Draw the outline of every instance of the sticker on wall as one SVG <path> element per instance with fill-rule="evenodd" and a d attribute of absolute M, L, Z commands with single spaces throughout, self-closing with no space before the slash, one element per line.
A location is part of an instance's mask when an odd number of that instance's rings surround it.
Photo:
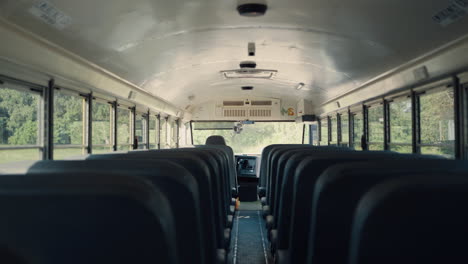
<path fill-rule="evenodd" d="M 37 0 L 34 4 L 29 10 L 30 13 L 41 20 L 53 27 L 57 29 L 62 30 L 69 26 L 72 21 L 71 17 L 67 15 L 52 4 L 45 0 Z"/>
<path fill-rule="evenodd" d="M 283 116 L 287 114 L 288 113 L 287 109 L 286 109 L 282 107 L 281 110 L 281 115 Z"/>
<path fill-rule="evenodd" d="M 293 116 L 295 115 L 295 111 L 294 108 L 290 107 L 292 108 L 287 108 L 287 109 L 283 107 L 281 109 L 281 115 L 283 116 L 287 115 L 289 116 Z"/>
<path fill-rule="evenodd" d="M 468 11 L 468 0 L 453 0 L 449 6 L 436 14 L 432 17 L 433 21 L 434 21 L 444 27 L 449 25 L 459 20 L 463 17 L 467 15 Z"/>

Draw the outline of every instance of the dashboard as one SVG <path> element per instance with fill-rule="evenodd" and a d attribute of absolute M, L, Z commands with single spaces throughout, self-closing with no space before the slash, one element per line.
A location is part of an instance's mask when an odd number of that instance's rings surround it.
<path fill-rule="evenodd" d="M 236 166 L 237 176 L 240 177 L 258 177 L 259 163 L 259 158 L 258 156 L 254 156 L 236 155 Z"/>

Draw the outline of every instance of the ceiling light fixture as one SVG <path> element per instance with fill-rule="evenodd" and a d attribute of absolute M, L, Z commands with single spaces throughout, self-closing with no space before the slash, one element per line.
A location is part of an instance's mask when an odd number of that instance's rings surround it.
<path fill-rule="evenodd" d="M 240 63 L 240 68 L 256 68 L 257 65 L 256 62 L 252 61 L 244 61 Z"/>
<path fill-rule="evenodd" d="M 301 84 L 300 82 L 296 88 L 296 90 L 301 90 L 305 85 L 305 84 L 301 82 Z"/>

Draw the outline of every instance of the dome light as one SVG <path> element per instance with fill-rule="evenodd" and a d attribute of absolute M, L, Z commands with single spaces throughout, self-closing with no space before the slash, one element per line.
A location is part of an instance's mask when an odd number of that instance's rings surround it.
<path fill-rule="evenodd" d="M 239 13 L 241 16 L 252 17 L 257 17 L 265 15 L 265 14 L 267 10 L 267 5 L 263 4 L 253 3 L 249 3 L 251 4 L 242 4 L 237 7 L 237 9 Z"/>

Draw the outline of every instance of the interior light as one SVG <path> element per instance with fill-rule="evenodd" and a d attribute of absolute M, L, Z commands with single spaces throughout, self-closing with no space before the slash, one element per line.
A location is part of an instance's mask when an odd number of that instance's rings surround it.
<path fill-rule="evenodd" d="M 249 4 L 242 4 L 237 7 L 237 9 L 239 13 L 241 16 L 252 17 L 264 16 L 267 10 L 267 5 L 263 4 L 255 3 L 251 3 Z"/>
<path fill-rule="evenodd" d="M 306 85 L 303 83 L 299 83 L 297 87 L 296 86 L 296 90 L 300 90 Z"/>

